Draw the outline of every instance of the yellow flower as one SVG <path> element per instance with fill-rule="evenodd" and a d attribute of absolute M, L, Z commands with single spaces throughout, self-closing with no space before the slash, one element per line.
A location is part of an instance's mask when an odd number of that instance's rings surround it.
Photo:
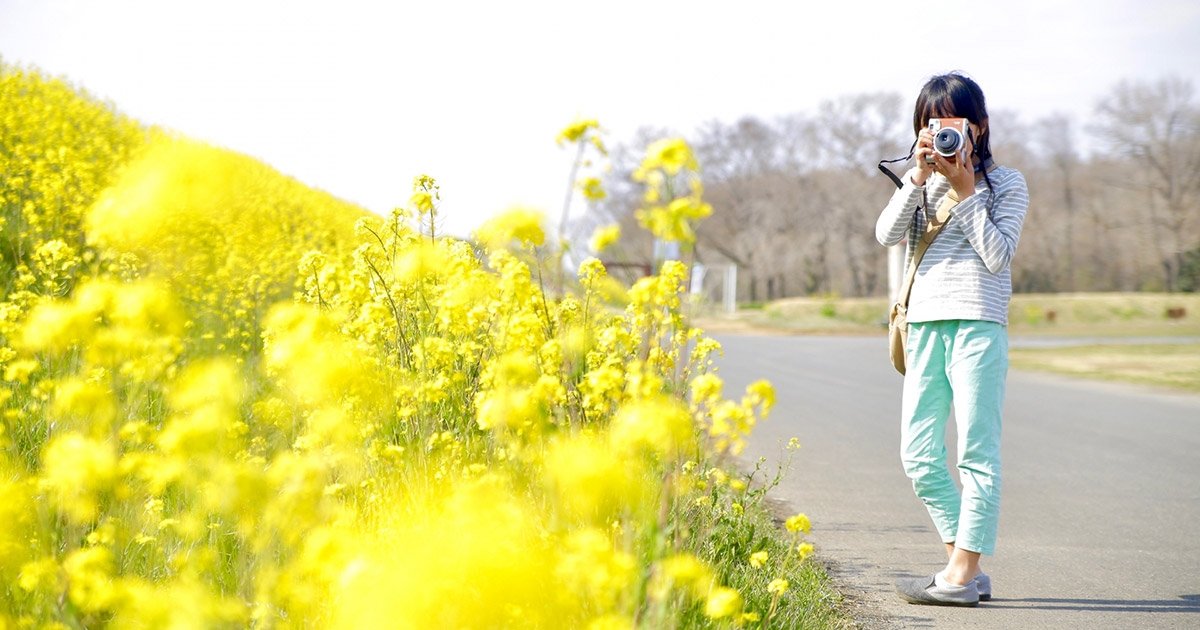
<path fill-rule="evenodd" d="M 670 457 L 688 445 L 693 434 L 693 422 L 685 406 L 675 399 L 664 396 L 632 403 L 623 407 L 618 413 L 612 426 L 613 443 L 619 448 L 632 453 L 645 449 L 662 457 Z"/>
<path fill-rule="evenodd" d="M 400 282 L 406 284 L 416 284 L 432 276 L 448 274 L 452 267 L 452 262 L 442 247 L 437 244 L 423 241 L 419 244 L 408 248 L 397 258 L 393 267 L 394 277 Z"/>
<path fill-rule="evenodd" d="M 419 191 L 414 193 L 410 199 L 410 203 L 419 214 L 435 214 L 435 210 L 433 200 L 433 196 L 427 192 L 423 191 Z"/>
<path fill-rule="evenodd" d="M 0 573 L 10 576 L 15 575 L 19 567 L 33 557 L 36 549 L 30 543 L 31 539 L 36 538 L 36 527 L 43 520 L 36 516 L 40 514 L 37 501 L 45 499 L 35 486 L 22 478 L 0 458 L 0 523 L 4 524 L 0 529 Z"/>
<path fill-rule="evenodd" d="M 656 600 L 664 599 L 674 590 L 680 590 L 698 598 L 704 597 L 708 592 L 713 579 L 711 570 L 700 560 L 689 554 L 679 554 L 666 557 L 660 561 L 649 587 L 649 594 Z"/>
<path fill-rule="evenodd" d="M 107 521 L 87 535 L 85 539 L 88 545 L 94 546 L 97 545 L 104 545 L 111 546 L 115 540 L 115 528 L 112 521 Z"/>
<path fill-rule="evenodd" d="M 773 388 L 769 382 L 765 380 L 758 380 L 746 387 L 747 395 L 744 404 L 751 405 L 761 405 L 761 416 L 765 418 L 770 409 L 775 405 L 775 393 Z"/>
<path fill-rule="evenodd" d="M 544 243 L 545 235 L 542 225 L 544 221 L 544 214 L 533 209 L 521 207 L 515 207 L 485 222 L 476 232 L 476 238 L 486 244 L 490 250 L 502 248 L 508 245 L 512 240 L 517 240 L 524 246 L 540 246 Z"/>
<path fill-rule="evenodd" d="M 646 514 L 652 498 L 658 495 L 658 489 L 642 478 L 643 462 L 637 458 L 632 459 L 614 451 L 603 437 L 585 434 L 556 441 L 549 446 L 542 469 L 547 485 L 552 488 L 566 512 L 592 522 L 607 522 L 624 510 L 636 515 Z"/>
<path fill-rule="evenodd" d="M 9 382 L 16 381 L 22 383 L 28 382 L 29 376 L 33 373 L 40 369 L 40 362 L 30 359 L 25 359 L 12 362 L 6 366 L 4 372 L 4 380 Z"/>
<path fill-rule="evenodd" d="M 297 588 L 290 597 L 322 607 L 313 611 L 330 622 L 306 625 L 336 628 L 453 628 L 574 627 L 575 623 L 564 623 L 564 594 L 548 586 L 547 576 L 552 574 L 554 557 L 538 523 L 540 515 L 522 491 L 513 491 L 495 475 L 488 475 L 481 479 L 455 485 L 454 489 L 434 496 L 395 497 L 397 507 L 380 516 L 373 531 L 359 532 L 352 522 L 340 538 L 353 546 L 345 559 L 328 568 L 331 580 L 325 601 L 312 601 L 313 589 Z M 406 488 L 406 495 L 416 488 Z"/>
<path fill-rule="evenodd" d="M 109 490 L 118 473 L 116 452 L 110 444 L 93 440 L 76 433 L 66 433 L 57 437 L 47 446 L 43 459 L 43 478 L 56 497 L 60 510 L 77 522 L 85 522 L 95 518 L 102 493 Z"/>
<path fill-rule="evenodd" d="M 759 551 L 751 554 L 750 561 L 751 566 L 755 568 L 760 568 L 765 565 L 769 557 L 768 551 Z"/>
<path fill-rule="evenodd" d="M 585 198 L 592 201 L 596 201 L 604 199 L 607 195 L 605 190 L 603 189 L 601 180 L 596 177 L 587 177 L 580 181 L 577 185 Z"/>
<path fill-rule="evenodd" d="M 787 530 L 792 533 L 801 532 L 808 534 L 811 527 L 811 523 L 809 519 L 806 515 L 801 513 L 790 517 L 786 521 L 785 525 Z"/>
<path fill-rule="evenodd" d="M 555 572 L 557 583 L 568 587 L 585 601 L 597 606 L 602 610 L 611 610 L 621 599 L 630 595 L 629 591 L 637 574 L 637 565 L 633 557 L 626 552 L 615 549 L 610 535 L 598 528 L 587 528 L 570 533 L 562 546 L 562 550 Z"/>
<path fill-rule="evenodd" d="M 426 174 L 422 174 L 414 177 L 413 188 L 414 191 L 421 190 L 432 193 L 435 199 L 439 199 L 439 187 L 436 182 L 435 178 Z"/>
<path fill-rule="evenodd" d="M 284 304 L 274 307 L 267 318 L 268 340 L 263 362 L 299 401 L 311 405 L 334 404 L 350 398 L 360 401 L 364 407 L 373 409 L 382 404 L 386 395 L 379 372 L 371 361 L 363 361 L 362 356 L 367 354 L 357 343 L 339 332 L 333 319 L 311 307 Z"/>
<path fill-rule="evenodd" d="M 647 209 L 639 209 L 634 213 L 641 225 L 661 240 L 690 244 L 695 241 L 694 223 L 712 214 L 712 207 L 697 196 L 688 196 L 673 200 L 667 206 L 655 205 Z"/>
<path fill-rule="evenodd" d="M 592 282 L 596 279 L 606 275 L 607 271 L 602 262 L 597 258 L 593 257 L 589 257 L 582 262 L 577 275 L 582 280 L 586 282 Z"/>
<path fill-rule="evenodd" d="M 729 401 L 724 401 L 710 412 L 711 425 L 709 431 L 710 435 L 713 439 L 715 448 L 720 452 L 729 452 L 735 455 L 740 454 L 745 445 L 745 437 L 754 426 L 755 420 L 751 412 Z"/>
<path fill-rule="evenodd" d="M 71 378 L 59 384 L 56 390 L 52 411 L 60 418 L 85 421 L 91 427 L 93 435 L 107 434 L 117 414 L 117 406 L 112 394 L 108 389 L 97 383 L 76 378 Z"/>
<path fill-rule="evenodd" d="M 690 386 L 692 394 L 692 399 L 698 403 L 719 400 L 722 391 L 723 385 L 722 379 L 716 375 L 711 373 L 705 373 L 699 375 L 692 379 Z"/>
<path fill-rule="evenodd" d="M 0 363 L 3 448 L 26 451 L 0 459 L 0 569 L 21 601 L 1 621 L 35 626 L 47 614 L 83 624 L 128 627 L 565 627 L 601 630 L 670 623 L 706 612 L 720 628 L 746 622 L 741 594 L 716 582 L 713 569 L 693 556 L 649 548 L 643 532 L 680 526 L 694 502 L 719 516 L 742 513 L 744 481 L 713 465 L 738 447 L 773 399 L 758 387 L 738 404 L 722 401 L 720 378 L 702 375 L 685 388 L 678 379 L 710 370 L 719 347 L 686 325 L 681 295 L 689 270 L 673 261 L 629 291 L 594 258 L 580 266 L 580 296 L 566 283 L 544 296 L 545 257 L 506 250 L 545 244 L 544 219 L 520 207 L 486 224 L 477 243 L 434 237 L 440 193 L 433 177 L 419 176 L 403 205 L 384 218 L 311 190 L 247 157 L 114 119 L 112 107 L 77 108 L 68 100 L 27 103 L 27 91 L 0 62 L 0 144 L 10 150 L 0 229 L 14 241 L 9 300 L 0 304 Z M 706 213 L 695 155 L 681 139 L 652 144 L 638 173 L 657 232 L 686 240 Z M 578 120 L 559 135 L 584 170 L 592 146 L 604 153 L 596 120 Z M 571 195 L 605 196 L 599 172 L 577 175 Z M 618 241 L 620 227 L 598 228 L 592 245 L 598 253 Z"/>
<path fill-rule="evenodd" d="M 720 619 L 733 616 L 740 611 L 742 604 L 741 595 L 734 589 L 727 587 L 717 587 L 712 590 L 707 599 L 705 610 L 707 616 L 714 619 Z"/>
<path fill-rule="evenodd" d="M 657 140 L 648 146 L 642 165 L 634 175 L 635 181 L 644 181 L 647 172 L 654 169 L 661 169 L 674 176 L 684 169 L 697 170 L 698 164 L 688 144 L 681 138 Z"/>
<path fill-rule="evenodd" d="M 539 398 L 534 395 L 530 387 L 514 387 L 502 386 L 480 392 L 476 399 L 476 422 L 480 429 L 486 430 L 500 428 L 516 429 L 533 425 L 545 416 L 545 408 Z"/>
<path fill-rule="evenodd" d="M 621 232 L 619 224 L 613 224 L 601 227 L 595 230 L 592 235 L 589 244 L 590 248 L 595 252 L 601 252 L 607 249 L 620 239 Z"/>
<path fill-rule="evenodd" d="M 577 141 L 585 135 L 589 130 L 594 129 L 599 130 L 599 125 L 596 119 L 592 118 L 584 119 L 578 118 L 559 133 L 556 141 L 561 146 L 565 143 Z"/>
<path fill-rule="evenodd" d="M 210 405 L 223 409 L 235 409 L 241 399 L 243 384 L 235 366 L 227 360 L 210 360 L 193 363 L 189 365 L 169 392 L 169 401 L 173 409 L 180 411 L 189 411 Z"/>
<path fill-rule="evenodd" d="M 770 582 L 768 586 L 768 592 L 774 595 L 782 595 L 789 587 L 789 582 L 785 579 L 779 578 Z"/>
<path fill-rule="evenodd" d="M 609 365 L 603 365 L 589 371 L 582 382 L 578 386 L 579 390 L 583 395 L 583 405 L 590 415 L 604 416 L 610 412 L 612 406 L 622 400 L 626 374 L 619 366 Z"/>
<path fill-rule="evenodd" d="M 71 602 L 87 613 L 97 613 L 108 609 L 115 604 L 118 596 L 118 590 L 114 582 L 112 553 L 107 547 L 93 546 L 71 552 L 64 560 L 63 567 L 68 582 L 68 594 Z"/>
<path fill-rule="evenodd" d="M 55 588 L 59 579 L 59 566 L 54 557 L 47 556 L 33 561 L 28 562 L 22 565 L 19 572 L 18 585 L 21 589 L 27 592 L 32 592 L 42 588 Z"/>
<path fill-rule="evenodd" d="M 797 547 L 797 552 L 801 560 L 805 559 L 810 556 L 814 552 L 814 548 L 812 544 L 808 543 L 800 543 Z"/>
<path fill-rule="evenodd" d="M 608 614 L 593 620 L 587 626 L 587 630 L 635 630 L 636 626 L 632 620 L 623 616 L 612 614 Z"/>

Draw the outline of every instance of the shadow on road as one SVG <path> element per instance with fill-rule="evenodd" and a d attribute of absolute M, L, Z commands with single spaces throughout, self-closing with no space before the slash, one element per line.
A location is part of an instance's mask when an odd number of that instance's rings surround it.
<path fill-rule="evenodd" d="M 1200 614 L 1200 594 L 1190 594 L 1171 600 L 1137 600 L 1091 599 L 1030 598 L 1022 599 L 993 599 L 990 604 L 1007 608 L 1022 609 L 1142 613 L 1185 613 Z"/>

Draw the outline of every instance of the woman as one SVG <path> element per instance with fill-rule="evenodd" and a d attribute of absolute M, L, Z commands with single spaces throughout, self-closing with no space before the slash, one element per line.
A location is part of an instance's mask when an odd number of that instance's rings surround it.
<path fill-rule="evenodd" d="M 905 351 L 907 364 L 902 401 L 902 461 L 916 493 L 926 506 L 950 557 L 943 570 L 926 578 L 898 580 L 899 594 L 911 603 L 972 606 L 991 597 L 991 580 L 980 569 L 980 556 L 994 553 L 1001 487 L 1000 440 L 1008 354 L 1006 323 L 1011 292 L 1011 266 L 1028 204 L 1027 184 L 1019 171 L 994 164 L 989 144 L 990 133 L 984 95 L 974 80 L 957 73 L 930 78 L 917 97 L 914 118 L 916 165 L 910 169 L 876 223 L 876 238 L 887 247 L 908 238 L 907 261 L 911 264 L 916 244 L 930 222 L 949 217 L 919 263 L 908 304 L 909 337 Z M 966 118 L 970 127 L 961 150 L 947 157 L 934 150 L 930 119 Z M 946 464 L 945 429 L 953 405 L 958 428 L 958 471 L 963 488 L 961 496 Z"/>

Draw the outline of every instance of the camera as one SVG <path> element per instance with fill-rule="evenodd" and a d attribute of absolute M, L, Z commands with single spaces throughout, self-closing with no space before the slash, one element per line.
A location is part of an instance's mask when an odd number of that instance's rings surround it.
<path fill-rule="evenodd" d="M 929 120 L 928 126 L 933 133 L 933 148 L 935 152 L 947 158 L 952 159 L 964 147 L 966 135 L 969 131 L 967 118 L 934 118 Z M 933 156 L 927 156 L 926 162 L 932 164 Z"/>

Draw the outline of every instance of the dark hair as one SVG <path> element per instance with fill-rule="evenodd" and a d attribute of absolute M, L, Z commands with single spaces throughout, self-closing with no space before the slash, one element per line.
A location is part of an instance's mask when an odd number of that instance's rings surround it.
<path fill-rule="evenodd" d="M 988 120 L 985 97 L 981 89 L 975 81 L 957 72 L 932 77 L 926 82 L 917 98 L 913 121 L 915 134 L 926 127 L 930 118 L 941 117 L 967 118 L 970 122 L 982 127 Z M 991 157 L 989 125 L 978 138 L 973 139 L 976 151 L 982 161 Z"/>
<path fill-rule="evenodd" d="M 988 122 L 988 116 L 985 97 L 982 90 L 974 80 L 958 72 L 952 72 L 930 78 L 923 87 L 917 98 L 914 113 L 914 132 L 919 134 L 921 129 L 926 127 L 930 118 L 939 117 L 966 118 L 970 122 L 982 127 Z M 990 193 L 994 194 L 994 189 L 986 168 L 986 161 L 992 158 L 990 146 L 990 124 L 987 124 L 979 138 L 972 138 L 975 153 L 979 156 L 982 166 L 982 172 Z"/>

